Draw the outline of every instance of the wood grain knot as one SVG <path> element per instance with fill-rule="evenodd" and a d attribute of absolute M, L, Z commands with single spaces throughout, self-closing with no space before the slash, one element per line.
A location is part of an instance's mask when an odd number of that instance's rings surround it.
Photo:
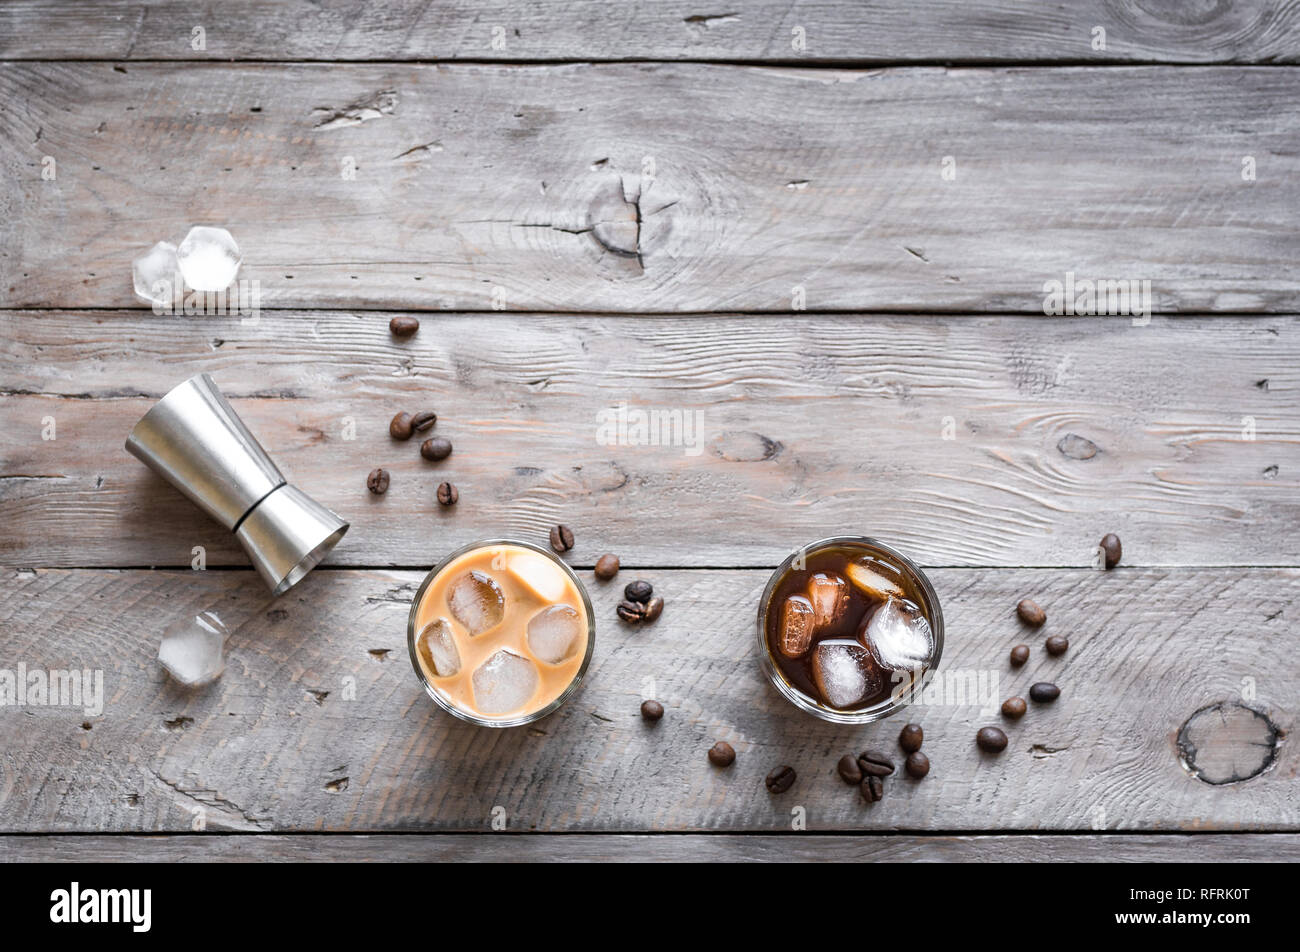
<path fill-rule="evenodd" d="M 1233 4 L 1228 0 L 1209 0 L 1211 2 L 1189 3 L 1184 0 L 1144 0 L 1138 4 L 1120 3 L 1121 10 L 1135 7 L 1153 21 L 1175 26 L 1204 26 L 1220 23 L 1231 10 Z"/>
<path fill-rule="evenodd" d="M 1279 746 L 1286 733 L 1263 712 L 1234 701 L 1220 701 L 1197 710 L 1184 722 L 1177 735 L 1177 750 L 1182 765 L 1193 777 L 1212 785 L 1223 785 L 1248 781 L 1261 774 L 1275 763 Z"/>
<path fill-rule="evenodd" d="M 735 462 L 759 462 L 773 459 L 783 451 L 784 445 L 780 442 L 755 432 L 745 431 L 727 431 L 718 435 L 712 443 L 711 449 L 714 455 L 725 460 Z"/>
<path fill-rule="evenodd" d="M 339 108 L 324 106 L 315 107 L 312 112 L 316 119 L 314 126 L 316 130 L 322 131 L 358 125 L 371 120 L 395 115 L 398 103 L 398 93 L 394 90 L 381 90 Z"/>
<path fill-rule="evenodd" d="M 578 189 L 587 189 L 585 227 L 577 231 L 589 235 L 598 251 L 643 275 L 653 264 L 660 277 L 668 277 L 715 246 L 729 203 L 713 183 L 702 181 L 693 169 L 666 162 L 656 166 L 652 157 L 646 156 L 639 168 L 626 160 L 605 159 L 584 182 L 575 183 Z M 701 215 L 698 210 L 708 208 L 713 214 Z M 658 169 L 658 176 L 647 170 Z"/>
<path fill-rule="evenodd" d="M 1076 434 L 1070 433 L 1060 439 L 1057 444 L 1058 451 L 1066 457 L 1079 460 L 1085 460 L 1093 458 L 1100 451 L 1098 446 L 1090 440 Z"/>
<path fill-rule="evenodd" d="M 600 193 L 593 201 L 589 208 L 589 225 L 592 236 L 603 249 L 616 255 L 640 259 L 641 251 L 641 212 L 638 193 L 627 195 L 622 188 L 616 186 Z"/>

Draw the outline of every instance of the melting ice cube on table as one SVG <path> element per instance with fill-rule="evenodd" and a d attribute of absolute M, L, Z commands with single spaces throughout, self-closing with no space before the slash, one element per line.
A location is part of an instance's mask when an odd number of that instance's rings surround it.
<path fill-rule="evenodd" d="M 505 649 L 499 649 L 474 671 L 472 678 L 475 703 L 480 712 L 491 715 L 506 714 L 524 707 L 536 691 L 540 682 L 540 675 L 536 666 L 532 661 Z"/>
<path fill-rule="evenodd" d="M 881 666 L 893 670 L 909 670 L 918 668 L 928 663 L 933 653 L 934 639 L 929 621 L 913 606 L 903 600 L 891 598 L 875 610 L 867 619 L 859 633 L 859 639 Z"/>
<path fill-rule="evenodd" d="M 177 247 L 168 242 L 160 241 L 143 255 L 133 260 L 133 279 L 135 295 L 148 304 L 163 305 L 171 302 L 173 293 L 172 289 L 178 275 Z"/>
<path fill-rule="evenodd" d="M 569 604 L 556 604 L 539 611 L 528 623 L 526 633 L 529 650 L 539 659 L 549 664 L 558 664 L 575 655 L 582 633 L 582 619 L 580 613 Z"/>
<path fill-rule="evenodd" d="M 440 677 L 449 677 L 458 673 L 461 666 L 460 656 L 454 638 L 450 622 L 444 618 L 435 618 L 422 630 L 417 640 L 417 648 L 426 664 Z"/>
<path fill-rule="evenodd" d="M 215 613 L 205 611 L 198 615 L 182 619 L 172 624 L 164 631 L 158 653 L 159 661 L 173 678 L 185 686 L 194 687 L 204 685 L 220 677 L 224 670 L 224 644 L 228 634 L 227 629 Z"/>
<path fill-rule="evenodd" d="M 810 648 L 814 630 L 814 610 L 810 601 L 802 595 L 788 596 L 782 606 L 778 636 L 778 648 L 783 655 L 789 658 L 801 657 Z"/>
<path fill-rule="evenodd" d="M 853 640 L 828 640 L 818 644 L 812 656 L 812 664 L 814 680 L 826 703 L 832 707 L 844 709 L 860 704 L 879 693 L 884 686 L 884 675 L 868 651 Z"/>
<path fill-rule="evenodd" d="M 499 624 L 504 616 L 505 604 L 504 595 L 495 580 L 488 574 L 478 570 L 470 570 L 451 584 L 448 596 L 448 604 L 453 617 L 463 626 L 471 637 L 482 634 Z"/>
<path fill-rule="evenodd" d="M 238 246 L 229 231 L 223 228 L 204 226 L 194 226 L 188 233 L 176 250 L 177 265 L 187 285 L 192 289 L 205 292 L 224 290 L 233 282 L 242 260 Z"/>

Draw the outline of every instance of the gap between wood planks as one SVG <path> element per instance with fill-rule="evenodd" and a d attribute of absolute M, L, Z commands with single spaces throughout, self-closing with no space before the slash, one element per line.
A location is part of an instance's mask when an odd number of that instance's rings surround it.
<path fill-rule="evenodd" d="M 515 839 L 649 837 L 680 838 L 697 837 L 720 838 L 733 837 L 791 839 L 795 840 L 844 837 L 885 839 L 902 837 L 924 839 L 950 837 L 1060 838 L 1087 837 L 1121 839 L 1199 837 L 1259 837 L 1298 838 L 1300 834 L 1287 830 L 1254 830 L 1235 832 L 1211 829 L 1096 830 L 1083 827 L 1077 829 L 1001 829 L 997 828 L 903 829 L 864 829 L 853 831 L 827 829 L 771 831 L 632 829 L 616 832 L 593 832 L 585 830 L 530 831 L 522 830 L 485 831 L 479 830 L 450 830 L 433 833 L 426 830 L 381 829 L 370 832 L 359 831 L 298 829 L 247 831 L 217 829 L 198 833 L 171 832 L 145 833 L 127 830 L 113 830 L 98 832 L 0 830 L 0 841 L 39 837 L 75 840 L 101 838 L 194 841 L 213 838 L 252 839 L 287 837 L 358 838 L 406 837 L 417 838 L 478 838 L 501 836 Z"/>
<path fill-rule="evenodd" d="M 1269 862 L 1296 856 L 1300 840 L 1295 834 L 965 834 L 931 831 L 906 834 L 681 834 L 659 831 L 641 834 L 411 833 L 371 834 L 15 834 L 4 840 L 8 859 L 83 860 L 88 849 L 101 858 L 154 862 L 225 859 L 246 861 L 258 858 L 307 861 L 427 861 L 437 858 L 489 861 L 549 860 L 597 862 L 690 860 L 819 861 L 850 859 L 887 862 L 912 861 L 1141 861 L 1186 859 L 1183 850 L 1192 845 L 1199 859 L 1226 862 Z"/>
<path fill-rule="evenodd" d="M 800 59 L 615 58 L 523 59 L 403 59 L 383 58 L 342 60 L 319 58 L 274 59 L 258 58 L 193 59 L 184 57 L 140 59 L 125 59 L 121 57 L 0 57 L 0 63 L 70 65 L 108 63 L 142 67 L 184 64 L 191 67 L 248 65 L 253 66 L 400 66 L 547 67 L 620 65 L 683 65 L 812 70 L 877 70 L 915 68 L 1004 68 L 1021 70 L 1150 68 L 1197 69 L 1236 67 L 1243 69 L 1264 68 L 1283 69 L 1300 67 L 1300 63 L 1284 61 L 1235 62 L 1230 60 L 1184 62 L 1143 59 L 1098 61 L 1078 58 L 1070 59 L 1036 60 L 985 58 L 932 58 L 912 60 L 859 58 L 806 60 Z"/>
<path fill-rule="evenodd" d="M 259 313 L 298 313 L 400 315 L 413 313 L 434 315 L 518 317 L 532 319 L 573 316 L 620 319 L 658 319 L 696 316 L 726 318 L 832 318 L 857 316 L 915 318 L 922 319 L 935 316 L 956 318 L 1027 317 L 1055 321 L 1105 321 L 1132 322 L 1132 315 L 1083 314 L 1066 316 L 1044 314 L 1042 310 L 1024 309 L 999 310 L 959 308 L 949 309 L 933 306 L 910 308 L 890 307 L 886 308 L 852 307 L 799 310 L 738 310 L 628 311 L 588 310 L 568 307 L 551 311 L 540 311 L 534 308 L 496 310 L 488 308 L 458 307 L 452 310 L 436 307 L 347 306 L 335 305 L 259 305 Z M 1180 320 L 1259 319 L 1293 318 L 1300 315 L 1300 311 L 1218 310 L 1212 311 L 1153 311 L 1150 317 L 1176 318 Z M 35 314 L 102 313 L 146 316 L 152 314 L 151 309 L 114 306 L 35 306 L 0 304 L 0 312 L 19 312 Z"/>
<path fill-rule="evenodd" d="M 0 570 L 27 571 L 136 571 L 187 572 L 195 570 L 188 564 L 54 565 L 0 563 Z M 1175 571 L 1271 570 L 1297 568 L 1292 564 L 1243 563 L 1229 564 L 1140 563 L 1125 561 L 1121 567 L 1104 571 L 1113 573 L 1125 570 L 1161 569 Z M 998 571 L 1015 572 L 1027 570 L 1068 571 L 1073 572 L 1087 569 L 1079 565 L 1039 564 L 999 565 L 917 563 L 925 570 L 957 569 L 991 572 Z M 622 567 L 625 572 L 676 571 L 760 571 L 776 568 L 776 562 L 769 566 L 700 564 L 629 564 Z M 429 563 L 411 564 L 373 563 L 369 564 L 318 564 L 312 571 L 364 572 L 369 571 L 429 571 Z M 209 572 L 253 572 L 251 565 L 211 565 L 202 570 Z M 571 569 L 586 571 L 594 569 L 594 562 L 569 562 Z"/>

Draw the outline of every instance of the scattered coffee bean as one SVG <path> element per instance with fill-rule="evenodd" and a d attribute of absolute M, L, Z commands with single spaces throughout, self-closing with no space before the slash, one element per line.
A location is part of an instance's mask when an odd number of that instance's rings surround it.
<path fill-rule="evenodd" d="M 369 491 L 377 495 L 382 495 L 388 490 L 390 483 L 390 475 L 384 468 L 376 468 L 369 473 L 366 484 Z"/>
<path fill-rule="evenodd" d="M 652 622 L 663 613 L 663 598 L 650 596 L 651 589 L 648 581 L 633 581 L 623 589 L 624 599 L 617 608 L 618 617 L 631 624 L 639 624 L 643 622 Z"/>
<path fill-rule="evenodd" d="M 1029 599 L 1024 599 L 1017 604 L 1017 612 L 1021 620 L 1028 625 L 1035 627 L 1041 626 L 1046 621 L 1046 615 L 1042 608 L 1035 602 Z"/>
<path fill-rule="evenodd" d="M 400 440 L 408 440 L 413 434 L 411 414 L 404 412 L 400 412 L 391 419 L 390 424 L 389 431 L 392 438 Z"/>
<path fill-rule="evenodd" d="M 644 603 L 650 600 L 653 593 L 653 588 L 651 584 L 643 580 L 637 580 L 626 584 L 624 592 L 625 598 L 630 601 Z"/>
<path fill-rule="evenodd" d="M 894 771 L 895 767 L 890 755 L 880 750 L 872 749 L 861 753 L 858 758 L 858 766 L 864 775 L 881 777 L 891 775 Z"/>
<path fill-rule="evenodd" d="M 1011 650 L 1010 657 L 1010 662 L 1012 666 L 1017 667 L 1022 666 L 1028 659 L 1031 651 L 1027 645 L 1021 644 L 1016 646 Z"/>
<path fill-rule="evenodd" d="M 879 776 L 871 775 L 864 777 L 859 788 L 863 800 L 869 803 L 879 802 L 883 797 L 883 782 Z"/>
<path fill-rule="evenodd" d="M 1008 743 L 1008 738 L 1002 730 L 996 727 L 983 727 L 977 732 L 976 743 L 981 749 L 987 752 L 999 752 L 1005 749 Z"/>
<path fill-rule="evenodd" d="M 718 741 L 708 752 L 708 759 L 714 765 L 720 767 L 726 767 L 731 765 L 735 761 L 736 755 L 733 747 L 725 741 Z"/>
<path fill-rule="evenodd" d="M 458 502 L 459 494 L 457 488 L 449 482 L 443 481 L 437 488 L 437 500 L 442 506 L 447 507 L 454 505 Z"/>
<path fill-rule="evenodd" d="M 846 754 L 838 761 L 837 770 L 841 778 L 849 785 L 859 785 L 862 781 L 863 775 L 856 757 L 851 754 Z"/>
<path fill-rule="evenodd" d="M 1113 533 L 1109 533 L 1102 538 L 1099 544 L 1103 552 L 1105 568 L 1110 570 L 1120 562 L 1122 554 L 1122 547 L 1119 537 Z"/>
<path fill-rule="evenodd" d="M 394 336 L 402 338 L 408 337 L 416 333 L 419 328 L 419 320 L 410 316 L 395 316 L 390 321 L 389 325 L 390 333 Z"/>
<path fill-rule="evenodd" d="M 608 580 L 614 578 L 618 573 L 620 567 L 620 563 L 618 557 L 612 554 L 604 554 L 597 561 L 594 569 L 594 573 L 597 578 L 603 580 Z"/>
<path fill-rule="evenodd" d="M 1069 644 L 1068 640 L 1065 636 L 1059 635 L 1054 635 L 1047 638 L 1045 644 L 1046 650 L 1049 655 L 1055 656 L 1059 656 L 1063 654 L 1068 650 Z"/>
<path fill-rule="evenodd" d="M 1060 688 L 1051 682 L 1039 682 L 1031 686 L 1029 693 L 1030 698 L 1035 702 L 1044 703 L 1049 703 L 1055 701 L 1060 695 Z"/>
<path fill-rule="evenodd" d="M 664 709 L 661 703 L 655 700 L 646 700 L 641 704 L 640 711 L 643 718 L 648 721 L 657 721 L 663 717 Z"/>
<path fill-rule="evenodd" d="M 551 527 L 549 538 L 552 549 L 558 553 L 563 553 L 572 549 L 574 544 L 574 534 L 568 526 L 562 524 Z"/>
<path fill-rule="evenodd" d="M 899 745 L 905 752 L 912 753 L 920 749 L 923 743 L 923 729 L 919 724 L 909 723 L 902 728 L 899 737 Z"/>
<path fill-rule="evenodd" d="M 796 772 L 790 767 L 786 765 L 776 767 L 765 777 L 765 785 L 769 792 L 779 794 L 787 792 L 796 780 Z"/>
<path fill-rule="evenodd" d="M 422 433 L 433 427 L 436 423 L 437 419 L 437 414 L 433 411 L 421 411 L 411 416 L 411 426 L 413 433 Z"/>
<path fill-rule="evenodd" d="M 427 460 L 434 461 L 440 461 L 448 457 L 452 452 L 453 447 L 450 441 L 441 437 L 435 437 L 424 441 L 421 445 L 420 450 L 421 456 Z"/>
<path fill-rule="evenodd" d="M 617 607 L 616 611 L 618 615 L 622 620 L 631 624 L 638 624 L 644 618 L 644 607 L 640 603 L 624 600 Z"/>
<path fill-rule="evenodd" d="M 1001 706 L 1001 711 L 1004 716 L 1014 719 L 1018 719 L 1026 713 L 1027 706 L 1023 697 L 1015 696 L 1005 700 Z"/>
<path fill-rule="evenodd" d="M 918 750 L 910 753 L 905 762 L 905 769 L 909 776 L 918 779 L 925 777 L 928 773 L 930 768 L 930 763 L 927 756 Z"/>

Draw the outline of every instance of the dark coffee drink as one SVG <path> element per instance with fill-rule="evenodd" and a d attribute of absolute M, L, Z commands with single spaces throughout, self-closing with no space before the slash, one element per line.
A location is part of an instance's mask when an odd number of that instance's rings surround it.
<path fill-rule="evenodd" d="M 849 714 L 878 710 L 883 717 L 900 694 L 899 685 L 914 685 L 937 660 L 942 637 L 942 621 L 934 593 L 920 572 L 899 554 L 870 540 L 844 539 L 822 542 L 788 560 L 769 583 L 760 614 L 761 633 L 774 684 L 799 705 L 819 715 L 824 710 Z M 811 703 L 800 704 L 787 687 Z"/>

